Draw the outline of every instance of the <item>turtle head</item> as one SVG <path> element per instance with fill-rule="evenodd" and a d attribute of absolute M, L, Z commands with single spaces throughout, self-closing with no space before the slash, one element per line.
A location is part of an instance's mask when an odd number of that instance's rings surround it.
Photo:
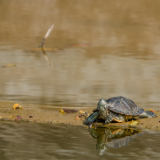
<path fill-rule="evenodd" d="M 107 108 L 107 104 L 105 100 L 103 99 L 102 99 L 98 102 L 97 109 L 101 112 L 102 112 L 106 110 Z"/>

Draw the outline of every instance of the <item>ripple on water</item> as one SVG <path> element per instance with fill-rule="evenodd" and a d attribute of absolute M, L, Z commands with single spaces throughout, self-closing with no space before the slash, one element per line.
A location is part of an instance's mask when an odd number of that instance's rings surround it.
<path fill-rule="evenodd" d="M 74 127 L 62 125 L 40 124 L 35 124 L 23 123 L 19 124 L 13 123 L 1 123 L 0 128 L 0 152 L 3 154 L 0 154 L 0 159 L 99 159 L 101 156 L 101 159 L 138 159 L 159 159 L 160 157 L 159 140 L 160 142 L 160 132 L 150 132 L 146 131 L 142 132 L 132 130 L 112 129 L 98 128 L 89 130 L 83 127 Z"/>

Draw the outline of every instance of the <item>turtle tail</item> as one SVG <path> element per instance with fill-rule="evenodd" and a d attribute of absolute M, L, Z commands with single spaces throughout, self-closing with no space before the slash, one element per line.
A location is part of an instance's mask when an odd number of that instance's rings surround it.
<path fill-rule="evenodd" d="M 140 118 L 153 118 L 158 116 L 152 111 L 148 111 L 150 110 L 146 111 L 147 112 L 144 111 L 140 116 Z"/>
<path fill-rule="evenodd" d="M 84 124 L 91 126 L 92 126 L 92 125 L 97 118 L 98 118 L 99 114 L 99 113 L 100 112 L 96 111 L 94 112 L 88 116 L 87 120 L 83 122 L 85 123 Z"/>

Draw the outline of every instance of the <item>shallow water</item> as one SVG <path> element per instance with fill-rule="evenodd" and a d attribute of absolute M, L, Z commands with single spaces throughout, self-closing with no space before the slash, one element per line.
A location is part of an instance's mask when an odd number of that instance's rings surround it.
<path fill-rule="evenodd" d="M 99 99 L 122 95 L 134 100 L 140 107 L 145 108 L 159 109 L 160 99 L 160 67 L 159 63 L 160 57 L 160 36 L 159 28 L 160 24 L 159 17 L 159 1 L 154 2 L 142 0 L 141 2 L 123 0 L 123 4 L 119 1 L 110 1 L 97 0 L 93 1 L 89 0 L 87 2 L 83 0 L 76 2 L 72 0 L 65 2 L 53 0 L 39 1 L 16 1 L 14 0 L 9 3 L 5 0 L 1 0 L 0 5 L 0 66 L 4 66 L 9 63 L 17 65 L 14 67 L 0 67 L 0 99 L 10 101 L 56 105 L 71 106 L 96 106 Z M 44 45 L 44 52 L 37 48 L 51 24 L 54 24 L 54 28 Z M 46 55 L 52 65 L 51 68 L 46 59 Z"/>
<path fill-rule="evenodd" d="M 0 128 L 0 158 L 4 160 L 12 159 L 14 160 L 25 159 L 29 160 L 36 159 L 89 159 L 158 159 L 160 158 L 160 151 L 159 147 L 160 135 L 159 133 L 153 132 L 136 133 L 130 137 L 129 133 L 124 141 L 123 139 L 125 135 L 117 134 L 117 137 L 110 137 L 104 142 L 108 147 L 102 152 L 98 151 L 96 148 L 98 141 L 95 137 L 93 138 L 87 128 L 81 127 L 61 126 L 57 126 L 50 124 L 32 124 L 22 123 L 18 124 L 14 123 L 1 123 Z M 101 128 L 100 134 L 98 136 L 101 134 L 101 141 L 103 136 L 108 133 Z M 118 142 L 121 146 L 114 148 L 113 143 L 118 140 L 122 142 Z M 94 136 L 96 135 L 94 132 Z M 116 132 L 113 133 L 116 134 Z"/>

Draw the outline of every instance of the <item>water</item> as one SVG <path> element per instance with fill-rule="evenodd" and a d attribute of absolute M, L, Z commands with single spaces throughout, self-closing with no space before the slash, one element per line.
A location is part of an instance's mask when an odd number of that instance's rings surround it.
<path fill-rule="evenodd" d="M 87 128 L 82 127 L 60 126 L 41 124 L 32 124 L 22 123 L 18 124 L 14 123 L 1 123 L 0 128 L 0 158 L 4 160 L 12 159 L 14 160 L 25 159 L 23 160 L 54 159 L 103 159 L 152 159 L 158 160 L 160 157 L 160 151 L 159 146 L 160 134 L 155 132 L 138 133 L 138 131 L 128 131 L 124 133 L 124 131 L 118 131 L 116 130 L 113 132 L 115 136 L 112 135 L 110 129 L 107 133 L 107 129 L 101 129 L 91 135 Z M 100 147 L 100 140 L 107 148 L 101 152 L 97 150 L 97 143 Z M 116 142 L 114 141 L 118 142 L 115 146 L 112 144 Z M 121 144 L 118 149 L 117 144 Z M 125 138 L 125 133 L 127 134 Z M 92 137 L 94 134 L 94 138 Z"/>
<path fill-rule="evenodd" d="M 0 100 L 7 101 L 14 101 L 18 103 L 35 103 L 53 106 L 61 105 L 65 106 L 84 107 L 84 106 L 95 107 L 99 99 L 103 98 L 106 99 L 115 96 L 124 96 L 133 100 L 140 107 L 146 109 L 151 108 L 156 110 L 160 110 L 160 62 L 160 26 L 159 15 L 160 1 L 151 2 L 146 0 L 136 1 L 120 0 L 122 1 L 86 0 L 77 1 L 71 0 L 67 1 L 47 0 L 24 1 L 18 0 L 13 0 L 9 2 L 5 0 L 0 0 Z M 5 124 L 1 126 L 1 159 L 39 159 L 92 159 L 100 157 L 96 147 L 96 140 L 91 137 L 88 131 L 83 128 L 70 129 L 56 126 L 21 124 L 22 125 L 10 124 Z M 104 152 L 100 159 L 135 159 L 155 159 L 159 157 L 158 148 L 158 143 L 159 133 L 145 133 L 144 135 L 138 136 L 127 146 L 116 149 L 111 148 Z M 48 29 L 54 23 L 54 28 L 44 45 L 44 51 L 37 48 Z M 17 65 L 14 67 L 2 67 L 10 63 Z"/>
<path fill-rule="evenodd" d="M 130 2 L 123 0 L 124 3 L 117 1 L 116 2 L 99 0 L 94 1 L 73 1 L 63 2 L 54 0 L 52 1 L 48 0 L 40 2 L 30 0 L 26 2 L 13 0 L 9 3 L 4 0 L 1 0 L 0 5 L 0 66 L 8 65 L 8 63 L 15 64 L 17 67 L 4 68 L 0 67 L 0 97 L 2 100 L 17 101 L 42 104 L 78 106 L 96 106 L 99 99 L 122 95 L 134 100 L 141 107 L 146 108 L 159 109 L 160 83 L 160 67 L 159 63 L 160 57 L 160 39 L 159 28 L 160 24 L 159 17 L 159 2 L 140 1 L 134 2 Z M 48 57 L 52 67 L 49 65 L 43 52 L 37 48 L 51 24 L 54 24 L 54 28 L 44 45 L 45 52 Z"/>

